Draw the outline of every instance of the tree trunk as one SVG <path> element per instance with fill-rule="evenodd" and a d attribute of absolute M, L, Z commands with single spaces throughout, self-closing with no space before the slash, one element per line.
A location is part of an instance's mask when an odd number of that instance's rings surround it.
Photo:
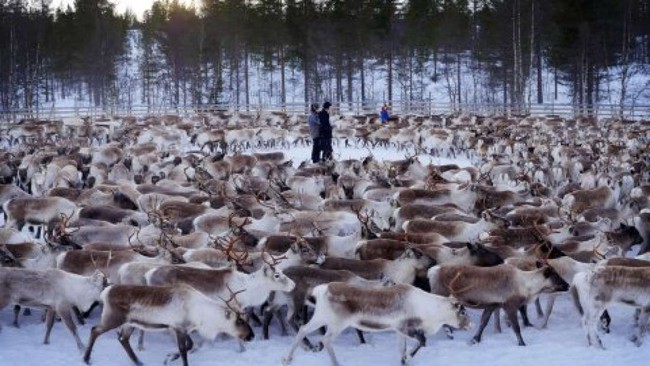
<path fill-rule="evenodd" d="M 461 56 L 459 52 L 457 55 L 457 88 L 458 104 L 460 105 L 462 102 L 461 91 L 462 93 L 461 82 Z"/>
<path fill-rule="evenodd" d="M 536 48 L 536 53 L 537 75 L 537 104 L 543 104 L 543 90 L 542 69 L 543 67 L 541 53 L 541 46 L 540 37 L 537 37 L 535 42 Z"/>
<path fill-rule="evenodd" d="M 366 98 L 365 91 L 365 71 L 364 54 L 362 50 L 360 53 L 359 61 L 360 67 L 360 90 L 361 102 L 365 102 Z"/>
<path fill-rule="evenodd" d="M 307 106 L 310 102 L 309 83 L 310 82 L 309 77 L 309 64 L 307 55 L 306 54 L 303 58 L 303 64 L 304 86 L 304 101 Z"/>
<path fill-rule="evenodd" d="M 284 47 L 285 46 L 280 46 L 279 57 L 280 62 L 281 82 L 281 101 L 282 107 L 284 107 L 286 103 L 286 87 L 285 68 Z"/>
<path fill-rule="evenodd" d="M 347 53 L 346 71 L 347 85 L 347 98 L 350 110 L 354 106 L 352 105 L 353 99 L 353 61 L 352 54 L 349 50 Z"/>
<path fill-rule="evenodd" d="M 247 45 L 244 45 L 244 73 L 245 93 L 245 97 L 246 109 L 248 110 L 250 106 L 250 100 L 249 79 L 249 69 L 248 52 Z"/>
<path fill-rule="evenodd" d="M 393 83 L 392 85 L 393 79 L 393 57 L 392 48 L 388 51 L 387 77 L 388 101 L 393 101 Z"/>

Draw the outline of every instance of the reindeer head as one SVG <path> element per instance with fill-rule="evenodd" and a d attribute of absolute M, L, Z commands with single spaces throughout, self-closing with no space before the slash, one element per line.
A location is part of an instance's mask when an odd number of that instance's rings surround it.
<path fill-rule="evenodd" d="M 293 253 L 299 255 L 301 259 L 302 263 L 309 264 L 316 264 L 321 265 L 325 260 L 325 254 L 318 251 L 308 243 L 305 239 L 301 237 L 297 237 L 297 240 L 291 244 L 290 248 Z"/>
<path fill-rule="evenodd" d="M 75 249 L 82 249 L 82 246 L 72 240 L 72 234 L 81 229 L 79 228 L 68 228 L 72 215 L 67 215 L 63 213 L 60 213 L 60 218 L 49 223 L 46 231 L 44 237 L 46 244 L 53 248 L 61 246 L 69 246 Z"/>
<path fill-rule="evenodd" d="M 569 284 L 565 281 L 562 278 L 553 268 L 543 261 L 537 261 L 535 266 L 539 269 L 537 270 L 542 272 L 545 282 L 544 290 L 542 291 L 547 293 L 554 292 L 564 292 L 569 290 Z"/>
<path fill-rule="evenodd" d="M 281 260 L 287 257 L 275 257 L 265 252 L 262 256 L 265 263 L 259 271 L 262 275 L 267 280 L 268 286 L 267 288 L 271 291 L 276 291 L 289 292 L 295 288 L 295 282 L 285 275 L 280 269 L 276 268 L 277 264 L 279 264 Z"/>
<path fill-rule="evenodd" d="M 224 302 L 224 312 L 225 318 L 231 328 L 226 331 L 229 334 L 244 341 L 251 341 L 254 337 L 254 333 L 248 322 L 248 319 L 243 310 L 243 306 L 237 300 L 236 295 L 245 291 L 245 289 L 234 292 L 227 284 L 227 288 L 230 294 L 228 299 L 219 298 Z"/>

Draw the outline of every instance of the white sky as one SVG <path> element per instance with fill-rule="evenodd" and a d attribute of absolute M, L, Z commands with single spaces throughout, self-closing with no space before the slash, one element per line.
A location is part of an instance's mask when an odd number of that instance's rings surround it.
<path fill-rule="evenodd" d="M 108 1 L 116 5 L 116 11 L 121 14 L 125 12 L 128 9 L 132 11 L 140 20 L 145 10 L 150 9 L 152 4 L 153 4 L 154 0 L 110 0 Z M 60 6 L 66 6 L 74 3 L 74 0 L 53 0 L 51 7 L 56 8 Z M 179 2 L 187 4 L 192 4 L 193 0 L 182 0 Z"/>

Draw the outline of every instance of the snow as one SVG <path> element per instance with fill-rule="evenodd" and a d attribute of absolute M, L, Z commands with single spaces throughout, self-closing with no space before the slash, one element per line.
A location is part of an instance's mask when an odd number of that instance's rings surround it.
<path fill-rule="evenodd" d="M 475 345 L 467 344 L 478 324 L 480 311 L 469 310 L 474 326 L 469 332 L 456 332 L 453 340 L 446 339 L 442 332 L 428 338 L 428 344 L 413 358 L 412 365 L 471 365 L 484 364 L 525 366 L 545 364 L 578 366 L 585 365 L 640 365 L 645 363 L 650 355 L 650 347 L 646 344 L 637 349 L 626 337 L 632 332 L 631 327 L 633 312 L 632 308 L 618 307 L 612 309 L 612 332 L 608 335 L 601 335 L 607 350 L 603 351 L 588 347 L 577 312 L 566 295 L 557 302 L 547 330 L 524 328 L 522 334 L 528 346 L 524 347 L 517 346 L 514 334 L 510 328 L 504 327 L 502 334 L 495 334 L 491 324 L 485 330 L 482 343 Z M 40 322 L 40 312 L 35 311 L 32 316 L 21 316 L 21 329 L 5 326 L 0 334 L 0 365 L 38 365 L 63 366 L 82 364 L 81 353 L 77 349 L 70 333 L 61 322 L 55 323 L 50 345 L 42 345 L 46 325 Z M 189 355 L 189 363 L 194 366 L 219 364 L 237 365 L 276 366 L 287 351 L 293 336 L 281 337 L 278 327 L 273 327 L 270 340 L 256 339 L 247 344 L 247 350 L 243 353 L 237 353 L 238 346 L 234 340 L 217 341 Z M 399 365 L 397 339 L 392 333 L 373 333 L 365 336 L 369 344 L 359 346 L 354 331 L 348 330 L 335 341 L 334 349 L 342 365 Z M 132 365 L 116 338 L 115 332 L 111 331 L 98 339 L 92 355 L 92 365 Z M 135 351 L 146 365 L 162 364 L 167 354 L 176 350 L 176 344 L 173 336 L 163 333 L 147 333 L 144 351 Z M 312 353 L 300 349 L 295 353 L 294 364 L 316 366 L 330 364 L 326 352 Z M 90 325 L 78 326 L 82 341 L 87 342 L 91 326 L 98 322 L 100 312 L 96 311 L 89 321 Z M 8 307 L 0 313 L 0 319 L 4 325 L 11 324 L 13 314 Z M 255 328 L 256 336 L 261 337 L 261 329 Z M 531 322 L 536 320 L 531 307 Z M 130 340 L 135 348 L 136 335 Z M 321 336 L 316 333 L 310 338 L 317 339 Z"/>
<path fill-rule="evenodd" d="M 453 340 L 447 339 L 443 332 L 428 337 L 428 344 L 413 358 L 412 365 L 499 365 L 503 366 L 552 365 L 592 366 L 597 365 L 645 365 L 650 357 L 650 346 L 646 344 L 638 348 L 626 338 L 632 334 L 633 309 L 628 307 L 615 307 L 609 310 L 612 317 L 611 334 L 601 335 L 607 351 L 603 351 L 588 347 L 578 314 L 566 295 L 558 299 L 547 329 L 523 328 L 522 334 L 528 346 L 520 348 L 511 329 L 503 325 L 503 333 L 495 335 L 491 323 L 485 330 L 482 343 L 475 345 L 467 344 L 478 327 L 480 310 L 468 310 L 474 325 L 468 332 L 457 331 Z M 82 356 L 67 328 L 60 322 L 55 322 L 50 345 L 42 345 L 46 326 L 41 320 L 41 311 L 35 310 L 31 316 L 21 316 L 19 329 L 12 327 L 13 313 L 11 306 L 0 311 L 0 322 L 4 326 L 0 334 L 0 366 L 19 365 L 25 366 L 38 365 L 60 366 L 83 365 Z M 191 366 L 212 365 L 238 365 L 278 366 L 288 349 L 293 336 L 281 336 L 278 324 L 272 323 L 271 340 L 261 340 L 261 328 L 255 328 L 256 339 L 248 344 L 245 353 L 238 353 L 237 343 L 231 339 L 211 342 L 188 356 Z M 348 330 L 333 342 L 336 354 L 343 365 L 399 365 L 398 338 L 393 333 L 373 333 L 365 335 L 369 344 L 359 345 L 354 331 Z M 94 347 L 92 362 L 94 366 L 128 366 L 131 362 L 117 340 L 115 332 L 111 331 L 100 337 Z M 176 342 L 170 334 L 149 332 L 146 337 L 145 350 L 135 352 L 146 365 L 158 365 L 164 362 L 168 353 L 176 351 Z M 324 366 L 330 364 L 326 352 L 313 353 L 298 349 L 294 358 L 294 365 Z M 368 156 L 368 149 L 335 147 L 335 157 L 339 159 Z M 462 166 L 471 165 L 471 157 L 433 157 L 421 156 L 423 160 L 441 164 L 455 162 Z M 372 151 L 375 158 L 391 160 L 402 159 L 407 152 L 378 148 Z M 310 157 L 310 147 L 298 147 L 285 151 L 295 164 Z M 78 327 L 81 339 L 87 343 L 91 327 L 99 322 L 100 311 L 95 311 L 86 325 Z M 541 323 L 534 313 L 534 306 L 529 306 L 532 323 Z M 136 335 L 130 340 L 135 349 Z M 317 340 L 321 336 L 316 333 L 310 337 Z M 4 224 L 0 214 L 0 226 Z"/>
<path fill-rule="evenodd" d="M 349 147 L 337 146 L 334 141 L 333 148 L 333 156 L 335 160 L 355 159 L 364 158 L 372 153 L 373 157 L 380 161 L 395 161 L 413 155 L 413 150 L 409 149 L 398 151 L 394 149 L 378 147 L 371 150 L 360 147 Z M 436 157 L 426 154 L 420 154 L 416 155 L 423 164 L 434 164 L 438 165 L 455 163 L 460 167 L 465 167 L 472 166 L 473 157 L 463 154 L 455 157 L 449 156 Z M 311 146 L 298 146 L 286 150 L 282 150 L 287 158 L 293 160 L 294 166 L 298 166 L 301 161 L 310 161 L 311 153 Z M 267 152 L 270 150 L 249 149 L 245 153 L 260 152 Z"/>

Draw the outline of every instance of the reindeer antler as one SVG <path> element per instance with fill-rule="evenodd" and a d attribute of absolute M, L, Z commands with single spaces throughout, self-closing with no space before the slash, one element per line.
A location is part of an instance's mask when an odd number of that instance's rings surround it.
<path fill-rule="evenodd" d="M 277 265 L 283 261 L 281 260 L 287 259 L 286 255 L 276 256 L 275 256 L 263 249 L 261 257 L 264 262 L 270 267 L 274 270 Z"/>
<path fill-rule="evenodd" d="M 243 311 L 243 307 L 236 297 L 239 294 L 245 291 L 247 289 L 238 290 L 240 291 L 233 292 L 230 286 L 227 283 L 226 287 L 230 294 L 229 298 L 227 300 L 220 297 L 218 298 L 220 299 L 224 302 L 227 308 L 234 312 L 239 314 Z"/>
<path fill-rule="evenodd" d="M 241 239 L 237 236 L 234 236 L 227 239 L 223 238 L 216 238 L 218 245 L 215 246 L 215 249 L 222 251 L 226 255 L 228 259 L 235 263 L 237 266 L 242 267 L 246 262 L 249 256 L 248 250 L 235 250 L 235 244 Z"/>
<path fill-rule="evenodd" d="M 459 290 L 455 290 L 454 288 L 454 284 L 459 280 L 462 275 L 462 270 L 457 270 L 456 274 L 448 284 L 445 284 L 445 286 L 449 292 L 453 297 L 458 297 L 457 295 L 465 292 L 468 291 L 476 286 L 475 284 L 471 285 L 469 285 L 466 287 Z"/>

